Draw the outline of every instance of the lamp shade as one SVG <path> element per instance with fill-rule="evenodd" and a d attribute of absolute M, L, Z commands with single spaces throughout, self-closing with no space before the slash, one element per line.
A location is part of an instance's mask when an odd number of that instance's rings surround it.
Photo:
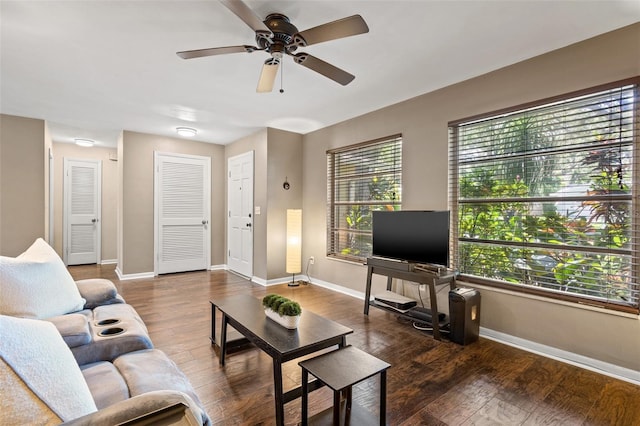
<path fill-rule="evenodd" d="M 286 237 L 286 272 L 292 274 L 301 273 L 301 253 L 302 211 L 301 209 L 288 209 L 287 212 Z"/>

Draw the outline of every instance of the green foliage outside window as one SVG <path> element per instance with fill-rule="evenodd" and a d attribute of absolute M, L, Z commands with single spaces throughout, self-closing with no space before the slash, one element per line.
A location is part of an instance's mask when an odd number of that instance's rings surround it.
<path fill-rule="evenodd" d="M 401 204 L 402 140 L 399 135 L 391 138 L 340 150 L 336 152 L 328 152 L 327 157 L 329 175 L 328 190 L 328 205 L 333 206 L 328 213 L 328 254 L 345 259 L 358 261 L 370 256 L 372 248 L 372 212 L 378 210 L 400 210 Z"/>
<path fill-rule="evenodd" d="M 458 131 L 456 135 L 460 155 L 458 163 L 458 200 L 457 267 L 461 274 L 492 279 L 520 286 L 527 286 L 626 305 L 639 306 L 633 266 L 632 235 L 633 118 L 634 112 L 633 89 L 624 93 L 611 91 L 588 102 L 581 100 L 566 106 L 562 105 L 485 122 L 474 123 Z"/>

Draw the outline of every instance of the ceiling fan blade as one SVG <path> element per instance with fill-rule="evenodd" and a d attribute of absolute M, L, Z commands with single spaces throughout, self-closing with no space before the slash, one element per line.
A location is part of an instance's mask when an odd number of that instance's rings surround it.
<path fill-rule="evenodd" d="M 193 50 L 177 52 L 178 56 L 184 59 L 188 59 L 211 56 L 235 53 L 244 53 L 242 52 L 250 53 L 256 50 L 261 50 L 256 47 L 247 45 L 242 45 L 238 46 L 233 46 Z"/>
<path fill-rule="evenodd" d="M 271 92 L 276 78 L 279 67 L 279 61 L 273 58 L 269 58 L 271 59 L 266 60 L 263 66 L 256 91 L 259 93 L 264 93 Z"/>
<path fill-rule="evenodd" d="M 219 1 L 248 25 L 256 34 L 264 37 L 271 38 L 273 34 L 263 21 L 241 0 L 219 0 Z"/>
<path fill-rule="evenodd" d="M 300 53 L 293 55 L 295 62 L 321 74 L 330 79 L 331 79 L 344 86 L 350 83 L 355 77 L 355 76 L 320 59 L 306 53 Z"/>
<path fill-rule="evenodd" d="M 363 18 L 359 15 L 355 15 L 311 28 L 294 35 L 294 42 L 297 46 L 302 47 L 336 39 L 352 36 L 369 32 L 369 28 Z"/>

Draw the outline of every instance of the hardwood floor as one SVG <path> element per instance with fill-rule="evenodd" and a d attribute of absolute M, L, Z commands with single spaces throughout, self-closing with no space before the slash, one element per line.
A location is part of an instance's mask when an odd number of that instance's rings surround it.
<path fill-rule="evenodd" d="M 71 274 L 77 279 L 99 277 L 111 279 L 129 304 L 133 305 L 146 323 L 154 345 L 168 354 L 189 378 L 204 404 L 215 425 L 274 425 L 272 362 L 268 356 L 256 348 L 250 348 L 228 355 L 226 367 L 219 367 L 217 353 L 210 344 L 210 298 L 247 293 L 259 297 L 272 292 L 299 301 L 302 307 L 354 329 L 354 333 L 347 338 L 348 343 L 390 363 L 392 367 L 388 370 L 387 417 L 390 425 L 640 425 L 640 387 L 632 384 L 484 339 L 464 347 L 447 341 L 438 342 L 388 313 L 372 307 L 368 316 L 363 315 L 363 301 L 310 284 L 294 288 L 281 285 L 266 288 L 224 271 L 196 272 L 161 276 L 153 279 L 118 281 L 112 266 L 70 266 Z M 353 400 L 378 415 L 379 385 L 377 376 L 354 387 Z M 332 393 L 327 388 L 311 393 L 309 410 L 312 415 L 332 405 Z M 286 364 L 283 372 L 285 390 L 300 383 L 301 373 L 296 360 Z M 300 419 L 300 403 L 298 399 L 285 405 L 286 424 L 297 424 Z"/>

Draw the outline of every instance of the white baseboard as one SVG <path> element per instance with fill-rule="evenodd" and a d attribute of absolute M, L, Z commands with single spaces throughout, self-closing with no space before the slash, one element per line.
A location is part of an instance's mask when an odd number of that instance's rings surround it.
<path fill-rule="evenodd" d="M 357 298 L 364 301 L 365 297 L 365 293 L 328 282 L 314 278 L 310 280 L 308 278 L 307 280 L 309 283 L 338 292 L 344 294 Z"/>
<path fill-rule="evenodd" d="M 101 265 L 117 264 L 117 259 L 105 259 L 100 262 Z"/>
<path fill-rule="evenodd" d="M 115 272 L 118 277 L 120 281 L 139 279 L 145 279 L 152 278 L 155 276 L 153 272 L 138 273 L 132 274 L 124 274 L 120 271 L 119 267 L 115 267 Z"/>
<path fill-rule="evenodd" d="M 213 271 L 214 270 L 228 270 L 228 266 L 225 264 L 221 264 L 219 265 L 211 265 L 209 268 L 209 270 Z"/>
<path fill-rule="evenodd" d="M 285 284 L 291 282 L 291 276 L 286 277 L 267 280 L 259 277 L 253 276 L 250 280 L 255 283 L 266 287 L 276 285 Z M 304 275 L 296 275 L 296 281 L 308 281 L 308 277 Z"/>
<path fill-rule="evenodd" d="M 480 327 L 480 336 L 501 343 L 556 360 L 625 381 L 636 385 L 640 385 L 640 372 L 622 367 L 616 365 L 577 354 L 510 335 L 490 329 Z"/>

